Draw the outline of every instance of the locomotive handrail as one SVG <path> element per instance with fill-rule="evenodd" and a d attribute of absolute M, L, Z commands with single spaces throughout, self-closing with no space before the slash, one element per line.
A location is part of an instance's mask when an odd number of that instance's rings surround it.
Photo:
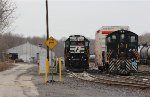
<path fill-rule="evenodd" d="M 108 54 L 107 59 L 108 63 L 111 61 L 109 60 L 112 53 L 111 49 L 110 52 Z"/>
<path fill-rule="evenodd" d="M 138 53 L 134 51 L 133 52 L 135 55 L 138 61 L 139 61 L 140 57 Z"/>

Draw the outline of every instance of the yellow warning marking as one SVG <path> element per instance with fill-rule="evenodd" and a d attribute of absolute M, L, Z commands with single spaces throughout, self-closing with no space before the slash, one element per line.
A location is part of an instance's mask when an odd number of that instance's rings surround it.
<path fill-rule="evenodd" d="M 40 75 L 40 64 L 38 62 L 38 75 Z"/>
<path fill-rule="evenodd" d="M 56 39 L 55 40 L 52 36 L 46 41 L 46 45 L 51 49 L 53 49 L 58 43 Z"/>
<path fill-rule="evenodd" d="M 49 76 L 49 71 L 50 73 L 49 69 L 50 71 L 49 66 L 50 68 L 49 64 L 49 60 L 47 59 L 46 60 L 46 61 L 45 72 L 46 70 L 45 75 L 45 83 L 47 83 Z"/>
<path fill-rule="evenodd" d="M 59 80 L 62 81 L 62 65 L 61 58 L 59 58 Z"/>

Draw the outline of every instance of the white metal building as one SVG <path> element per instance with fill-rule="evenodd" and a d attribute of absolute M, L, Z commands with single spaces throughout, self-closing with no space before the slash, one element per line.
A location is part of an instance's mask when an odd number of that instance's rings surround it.
<path fill-rule="evenodd" d="M 32 44 L 28 42 L 27 43 L 14 47 L 7 50 L 7 53 L 10 54 L 10 53 L 13 54 L 13 53 L 18 55 L 18 59 L 21 59 L 25 62 L 31 62 L 38 61 L 40 65 L 40 72 L 43 73 L 45 72 L 45 65 L 47 53 L 47 50 L 46 49 Z M 55 53 L 54 55 L 54 51 L 52 54 L 54 60 Z M 49 52 L 49 55 L 51 59 L 51 52 Z M 50 63 L 52 62 L 51 60 Z"/>

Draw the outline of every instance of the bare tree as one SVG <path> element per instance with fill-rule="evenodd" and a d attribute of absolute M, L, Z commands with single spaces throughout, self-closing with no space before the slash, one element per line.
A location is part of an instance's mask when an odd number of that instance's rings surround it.
<path fill-rule="evenodd" d="M 148 33 L 143 34 L 139 36 L 139 44 L 143 44 L 147 43 L 150 44 L 150 33 L 146 32 Z"/>
<path fill-rule="evenodd" d="M 9 28 L 7 27 L 11 24 L 13 17 L 14 19 L 13 15 L 14 11 L 16 8 L 15 4 L 11 2 L 8 0 L 0 0 L 0 33 L 5 32 L 3 31 L 7 29 L 5 28 Z"/>

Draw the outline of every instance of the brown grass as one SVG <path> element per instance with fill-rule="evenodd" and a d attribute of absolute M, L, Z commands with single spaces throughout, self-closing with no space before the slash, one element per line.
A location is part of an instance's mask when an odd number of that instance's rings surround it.
<path fill-rule="evenodd" d="M 14 66 L 12 63 L 6 62 L 0 62 L 0 72 L 11 68 Z"/>

